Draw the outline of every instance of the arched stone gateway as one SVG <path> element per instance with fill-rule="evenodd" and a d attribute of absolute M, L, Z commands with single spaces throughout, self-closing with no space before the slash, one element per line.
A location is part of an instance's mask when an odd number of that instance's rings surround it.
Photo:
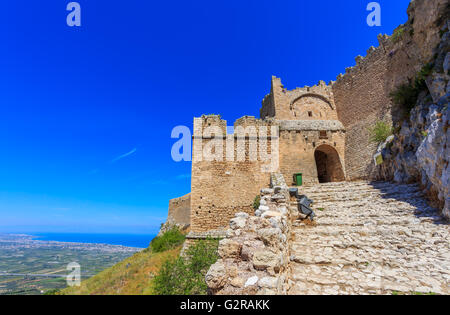
<path fill-rule="evenodd" d="M 345 181 L 345 177 L 341 162 L 338 153 L 332 146 L 328 145 L 320 145 L 315 151 L 314 155 L 316 164 L 319 183 L 338 182 Z"/>

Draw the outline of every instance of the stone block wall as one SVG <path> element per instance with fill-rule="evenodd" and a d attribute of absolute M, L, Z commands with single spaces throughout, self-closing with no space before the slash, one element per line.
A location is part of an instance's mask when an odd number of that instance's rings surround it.
<path fill-rule="evenodd" d="M 375 173 L 372 157 L 377 148 L 375 144 L 369 142 L 369 127 L 374 126 L 377 121 L 382 120 L 389 122 L 398 120 L 403 114 L 403 110 L 392 105 L 390 94 L 399 85 L 406 82 L 415 76 L 422 66 L 432 59 L 440 39 L 439 28 L 436 23 L 448 3 L 444 0 L 416 0 L 411 2 L 408 12 L 409 18 L 407 23 L 399 27 L 397 33 L 402 35 L 397 38 L 379 35 L 379 47 L 368 49 L 366 57 L 356 56 L 356 65 L 347 69 L 344 75 L 339 75 L 332 88 L 339 120 L 343 123 L 346 130 L 346 140 L 345 165 L 347 177 L 351 180 L 373 178 Z"/>
<path fill-rule="evenodd" d="M 327 85 L 321 80 L 317 86 L 298 88 L 290 91 L 284 88 L 280 78 L 272 77 L 272 85 L 270 93 L 264 99 L 262 103 L 262 108 L 260 112 L 262 119 L 270 118 L 274 118 L 278 120 L 337 120 L 337 114 L 331 85 Z"/>
<path fill-rule="evenodd" d="M 261 188 L 267 187 L 270 181 L 270 173 L 261 170 L 270 163 L 262 159 L 258 151 L 261 139 L 267 141 L 267 153 L 272 154 L 272 139 L 278 139 L 278 134 L 268 134 L 264 135 L 258 134 L 256 138 L 251 132 L 247 134 L 237 132 L 238 127 L 248 128 L 264 126 L 270 132 L 271 122 L 259 120 L 252 117 L 245 117 L 237 121 L 234 126 L 236 132 L 229 134 L 225 133 L 227 122 L 216 116 L 205 116 L 197 118 L 194 129 L 194 158 L 192 163 L 191 232 L 189 237 L 197 237 L 209 232 L 219 232 L 225 230 L 229 221 L 236 213 L 241 212 L 252 214 L 254 198 L 258 195 Z M 225 146 L 219 154 L 217 148 L 210 143 L 216 141 L 205 132 L 207 127 L 216 127 L 223 131 L 223 142 Z M 196 159 L 195 155 L 201 154 L 195 150 L 216 151 L 216 156 L 214 160 Z M 257 146 L 249 145 L 251 138 Z M 253 161 L 252 156 L 257 156 Z"/>
<path fill-rule="evenodd" d="M 316 165 L 315 152 L 321 148 L 328 148 L 327 152 L 330 157 L 334 156 L 328 152 L 334 150 L 337 156 L 336 164 L 330 165 L 334 168 L 342 168 L 342 173 L 340 177 L 335 177 L 333 181 L 345 181 L 345 175 L 344 163 L 345 159 L 345 132 L 342 125 L 337 121 L 324 121 L 320 122 L 315 122 L 308 125 L 301 122 L 281 122 L 280 127 L 280 170 L 289 186 L 293 183 L 293 174 L 298 173 L 303 173 L 303 182 L 305 185 L 318 183 L 318 171 Z M 322 136 L 326 133 L 326 137 Z"/>
<path fill-rule="evenodd" d="M 162 226 L 159 232 L 158 237 L 164 233 L 173 227 L 177 227 L 183 230 L 190 226 L 190 201 L 191 203 L 190 193 L 182 197 L 173 199 L 169 201 L 169 205 L 168 216 L 167 220 Z"/>
<path fill-rule="evenodd" d="M 271 189 L 262 189 L 261 194 L 261 204 L 254 216 L 247 213 L 238 213 L 229 223 L 229 227 L 226 238 L 220 241 L 218 250 L 220 258 L 209 270 L 205 279 L 211 294 L 226 295 L 265 295 L 286 294 L 288 289 L 290 271 L 289 264 L 290 256 L 289 241 L 292 224 L 292 217 L 288 207 L 289 195 L 288 188 L 281 174 L 272 174 L 271 179 Z"/>

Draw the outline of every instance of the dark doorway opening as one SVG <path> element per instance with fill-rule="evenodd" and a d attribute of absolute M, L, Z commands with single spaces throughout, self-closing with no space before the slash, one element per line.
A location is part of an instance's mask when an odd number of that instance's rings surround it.
<path fill-rule="evenodd" d="M 322 145 L 317 148 L 314 155 L 316 164 L 319 183 L 338 182 L 345 181 L 345 177 L 341 163 L 337 151 L 332 147 L 328 145 Z"/>
<path fill-rule="evenodd" d="M 317 168 L 318 176 L 319 183 L 325 183 L 330 181 L 329 178 L 327 174 L 327 157 L 326 153 L 320 151 L 316 151 L 315 154 L 315 159 Z"/>

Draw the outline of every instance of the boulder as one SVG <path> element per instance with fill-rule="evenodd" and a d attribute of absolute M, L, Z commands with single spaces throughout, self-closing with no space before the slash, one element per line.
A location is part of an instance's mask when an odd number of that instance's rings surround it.
<path fill-rule="evenodd" d="M 220 290 L 226 283 L 227 276 L 225 267 L 222 261 L 220 260 L 215 263 L 215 264 L 211 266 L 208 272 L 205 277 L 205 280 L 209 288 L 215 290 Z"/>
<path fill-rule="evenodd" d="M 258 276 L 254 276 L 250 278 L 246 281 L 246 282 L 244 286 L 246 287 L 253 286 L 257 283 L 259 279 Z"/>
<path fill-rule="evenodd" d="M 275 277 L 265 277 L 261 279 L 260 279 L 258 283 L 259 286 L 263 288 L 276 289 L 278 286 L 278 281 L 279 279 Z"/>
<path fill-rule="evenodd" d="M 280 217 L 283 215 L 279 212 L 273 211 L 268 211 L 262 214 L 262 218 L 271 219 L 269 218 Z"/>
<path fill-rule="evenodd" d="M 224 259 L 229 258 L 237 258 L 240 256 L 242 247 L 239 243 L 230 239 L 224 239 L 220 241 L 218 249 L 218 253 L 220 257 Z"/>
<path fill-rule="evenodd" d="M 245 281 L 245 280 L 239 277 L 236 277 L 232 279 L 230 283 L 233 287 L 240 288 L 244 287 Z"/>
<path fill-rule="evenodd" d="M 235 230 L 237 229 L 241 229 L 245 228 L 247 220 L 243 217 L 237 217 L 230 220 L 230 225 L 231 229 Z"/>
<path fill-rule="evenodd" d="M 266 250 L 259 250 L 254 253 L 253 258 L 253 265 L 255 269 L 260 270 L 264 270 L 268 269 L 277 270 L 279 269 L 281 265 L 281 261 L 279 256 L 276 254 L 270 251 Z"/>
<path fill-rule="evenodd" d="M 264 228 L 266 229 L 261 229 L 257 231 L 259 238 L 263 241 L 265 245 L 274 247 L 279 245 L 278 244 L 282 241 L 282 233 L 281 229 L 277 228 Z"/>

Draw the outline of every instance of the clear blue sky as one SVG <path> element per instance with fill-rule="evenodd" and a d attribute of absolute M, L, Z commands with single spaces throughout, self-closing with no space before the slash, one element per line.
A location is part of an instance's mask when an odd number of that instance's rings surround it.
<path fill-rule="evenodd" d="M 190 163 L 174 163 L 169 152 L 174 141 L 170 137 L 172 128 L 178 125 L 192 126 L 192 117 L 219 112 L 231 124 L 242 115 L 258 116 L 262 98 L 269 92 L 271 75 L 280 76 L 287 88 L 314 84 L 321 80 L 330 81 L 354 63 L 354 56 L 364 55 L 371 45 L 377 46 L 377 33 L 392 33 L 395 27 L 407 20 L 406 11 L 409 0 L 380 0 L 382 11 L 382 27 L 370 27 L 366 23 L 368 0 L 330 1 L 275 0 L 181 1 L 141 1 L 79 0 L 82 10 L 82 27 L 73 29 L 66 25 L 66 7 L 68 0 L 43 0 L 39 1 L 3 1 L 0 16 L 0 231 L 18 232 L 41 231 L 154 233 L 167 215 L 168 200 L 190 192 Z"/>

